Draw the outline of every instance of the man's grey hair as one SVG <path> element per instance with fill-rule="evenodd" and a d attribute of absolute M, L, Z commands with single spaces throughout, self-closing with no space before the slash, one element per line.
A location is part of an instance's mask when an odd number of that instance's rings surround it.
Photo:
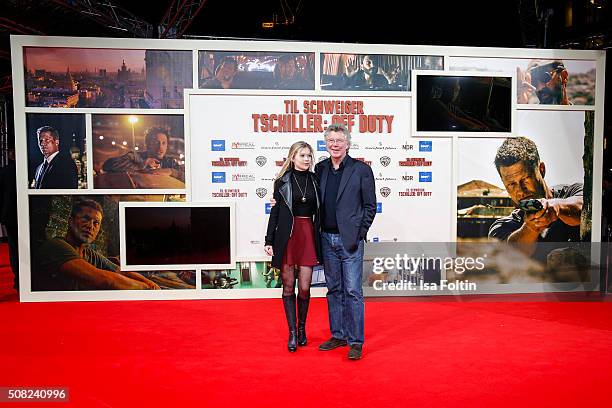
<path fill-rule="evenodd" d="M 330 132 L 342 132 L 347 141 L 350 147 L 351 141 L 351 135 L 346 126 L 342 124 L 337 124 L 337 123 L 331 125 L 327 127 L 324 133 L 324 138 L 326 141 Z"/>

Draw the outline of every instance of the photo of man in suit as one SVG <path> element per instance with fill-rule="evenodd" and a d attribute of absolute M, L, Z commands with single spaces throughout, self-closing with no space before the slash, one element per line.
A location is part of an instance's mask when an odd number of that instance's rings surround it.
<path fill-rule="evenodd" d="M 30 187 L 36 189 L 74 189 L 78 188 L 78 176 L 77 167 L 75 163 L 69 155 L 60 151 L 60 138 L 58 130 L 51 126 L 43 126 L 37 129 L 37 134 L 38 146 L 43 156 L 43 161 L 36 169 L 33 180 L 31 182 Z"/>

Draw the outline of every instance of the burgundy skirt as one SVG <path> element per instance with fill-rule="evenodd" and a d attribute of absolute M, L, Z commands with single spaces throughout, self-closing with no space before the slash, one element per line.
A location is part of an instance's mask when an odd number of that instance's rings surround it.
<path fill-rule="evenodd" d="M 293 230 L 286 247 L 283 258 L 282 264 L 305 266 L 314 266 L 318 264 L 314 236 L 314 227 L 311 217 L 293 217 Z"/>

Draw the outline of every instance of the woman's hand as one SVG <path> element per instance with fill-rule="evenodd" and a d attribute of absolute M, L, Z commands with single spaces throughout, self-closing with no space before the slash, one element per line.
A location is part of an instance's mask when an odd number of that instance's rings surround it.
<path fill-rule="evenodd" d="M 264 250 L 268 256 L 274 256 L 274 254 L 273 247 L 270 245 L 266 245 L 265 247 L 264 245 Z"/>

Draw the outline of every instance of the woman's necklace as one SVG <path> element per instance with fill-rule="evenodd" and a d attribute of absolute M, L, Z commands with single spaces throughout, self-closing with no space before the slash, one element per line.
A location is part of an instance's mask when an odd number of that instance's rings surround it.
<path fill-rule="evenodd" d="M 306 176 L 306 181 L 305 186 L 303 192 L 302 190 L 294 173 L 293 172 L 293 176 L 301 195 L 302 195 L 301 202 L 304 203 L 307 201 L 306 198 L 306 194 L 308 182 L 308 173 Z"/>

